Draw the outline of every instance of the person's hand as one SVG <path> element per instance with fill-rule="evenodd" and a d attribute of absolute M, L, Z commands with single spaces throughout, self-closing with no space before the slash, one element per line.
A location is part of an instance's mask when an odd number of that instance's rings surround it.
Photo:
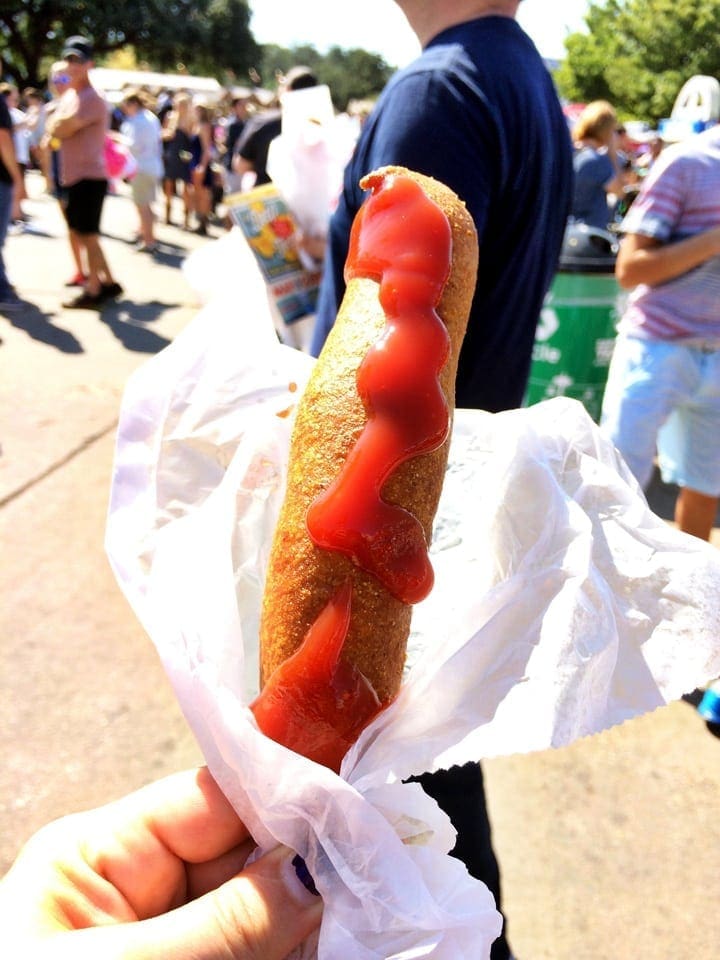
<path fill-rule="evenodd" d="M 280 847 L 245 868 L 245 863 L 254 846 L 247 831 L 205 767 L 171 776 L 109 805 L 54 821 L 32 837 L 0 885 L 0 930 L 12 957 L 92 960 L 282 960 L 320 924 L 323 901 L 300 884 L 292 864 L 293 852 Z"/>
<path fill-rule="evenodd" d="M 297 236 L 297 243 L 298 249 L 304 251 L 313 259 L 317 261 L 323 260 L 327 243 L 326 236 L 311 235 L 298 231 Z"/>

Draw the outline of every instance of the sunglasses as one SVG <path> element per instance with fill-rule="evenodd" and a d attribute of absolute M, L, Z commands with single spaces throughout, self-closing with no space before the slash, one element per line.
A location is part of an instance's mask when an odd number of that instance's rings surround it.
<path fill-rule="evenodd" d="M 52 80 L 55 84 L 59 84 L 63 83 L 66 84 L 70 82 L 70 77 L 65 74 L 58 74 L 53 77 Z"/>

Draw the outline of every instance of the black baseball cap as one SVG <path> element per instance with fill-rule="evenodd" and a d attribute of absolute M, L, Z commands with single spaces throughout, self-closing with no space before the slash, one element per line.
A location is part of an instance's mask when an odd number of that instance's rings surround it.
<path fill-rule="evenodd" d="M 68 38 L 65 42 L 62 53 L 62 57 L 76 56 L 83 62 L 91 61 L 94 55 L 93 46 L 90 40 L 82 36 L 76 35 Z"/>

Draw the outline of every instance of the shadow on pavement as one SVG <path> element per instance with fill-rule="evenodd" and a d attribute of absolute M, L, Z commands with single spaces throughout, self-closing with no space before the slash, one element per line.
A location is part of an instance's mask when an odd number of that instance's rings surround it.
<path fill-rule="evenodd" d="M 175 305 L 154 301 L 138 304 L 127 301 L 117 301 L 104 304 L 99 320 L 107 324 L 114 336 L 130 351 L 152 354 L 157 353 L 170 344 L 171 340 L 156 333 L 143 325 L 155 322 L 163 313 Z"/>
<path fill-rule="evenodd" d="M 57 239 L 57 234 L 30 221 L 25 224 L 21 233 L 15 235 L 16 237 L 20 237 L 28 235 L 32 235 L 34 237 L 40 237 L 53 239 Z"/>
<path fill-rule="evenodd" d="M 26 301 L 22 309 L 12 313 L 2 314 L 13 326 L 26 332 L 32 338 L 56 348 L 62 352 L 70 354 L 76 354 L 85 352 L 83 346 L 71 332 L 55 326 L 51 321 L 52 315 L 44 312 L 35 305 Z"/>
<path fill-rule="evenodd" d="M 192 251 L 192 247 L 189 247 L 163 240 L 157 240 L 155 249 L 152 253 L 137 251 L 138 256 L 147 258 L 157 263 L 170 267 L 179 268 L 187 257 Z M 124 244 L 135 249 L 137 245 L 137 239 L 133 237 L 121 236 L 103 232 L 101 237 Z"/>
<path fill-rule="evenodd" d="M 171 267 L 180 268 L 183 262 L 187 257 L 190 251 L 185 248 L 165 243 L 159 243 L 158 246 L 151 256 L 158 263 Z M 148 254 L 143 255 L 148 256 Z"/>

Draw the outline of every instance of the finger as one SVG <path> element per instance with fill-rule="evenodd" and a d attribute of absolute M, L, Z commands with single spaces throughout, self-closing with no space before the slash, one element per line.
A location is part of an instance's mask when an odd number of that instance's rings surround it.
<path fill-rule="evenodd" d="M 285 848 L 276 848 L 218 889 L 167 914 L 144 921 L 84 930 L 71 934 L 63 934 L 52 940 L 53 958 L 80 960 L 121 960 L 155 960 L 159 957 L 171 957 L 175 960 L 283 960 L 319 926 L 322 914 L 321 897 L 312 895 L 299 881 L 292 865 L 293 853 Z"/>
<path fill-rule="evenodd" d="M 283 960 L 319 926 L 323 907 L 321 898 L 310 893 L 300 881 L 292 863 L 295 854 L 286 848 L 279 847 L 249 866 L 238 876 L 206 896 L 188 905 L 185 910 L 197 905 L 201 922 L 192 926 L 196 940 L 192 956 L 202 960 L 219 960 L 226 957 L 226 944 L 231 944 L 233 958 L 245 960 Z M 216 933 L 208 942 L 207 926 L 213 927 Z"/>
<path fill-rule="evenodd" d="M 92 836 L 95 842 L 84 846 L 90 866 L 122 895 L 137 918 L 146 919 L 184 903 L 189 895 L 187 864 L 213 863 L 249 840 L 248 831 L 205 767 L 168 777 L 98 811 Z"/>
<path fill-rule="evenodd" d="M 186 900 L 191 900 L 203 895 L 220 886 L 241 872 L 256 845 L 253 840 L 249 839 L 214 860 L 199 864 L 190 864 L 186 866 L 187 884 Z"/>
<path fill-rule="evenodd" d="M 135 795 L 138 822 L 161 842 L 163 846 L 180 859 L 192 863 L 198 863 L 219 856 L 248 838 L 248 831 L 206 767 L 169 776 L 139 791 Z"/>

